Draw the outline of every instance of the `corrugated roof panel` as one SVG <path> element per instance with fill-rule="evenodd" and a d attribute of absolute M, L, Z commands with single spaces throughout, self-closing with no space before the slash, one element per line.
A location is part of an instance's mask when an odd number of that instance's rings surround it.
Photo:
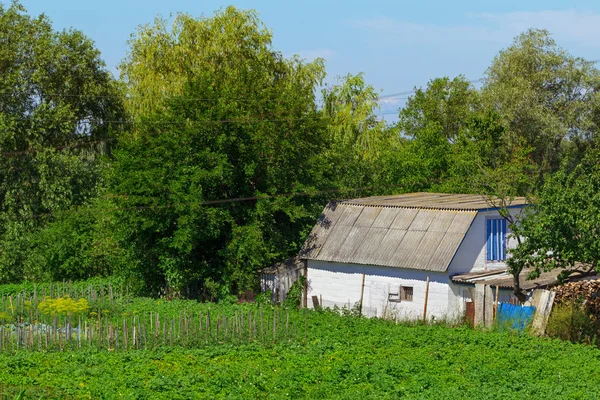
<path fill-rule="evenodd" d="M 355 223 L 355 226 L 358 226 L 370 228 L 374 222 L 377 218 L 382 209 L 381 207 L 364 207 L 364 208 Z"/>
<path fill-rule="evenodd" d="M 375 260 L 369 264 L 377 265 L 392 266 L 392 259 L 399 245 L 407 231 L 403 230 L 389 229 L 376 252 L 377 256 Z"/>
<path fill-rule="evenodd" d="M 421 193 L 411 193 L 399 195 L 381 196 L 348 200 L 345 203 L 358 204 L 365 204 L 378 206 L 391 207 L 395 206 L 400 207 L 408 207 L 436 209 L 471 210 L 479 210 L 493 208 L 492 203 L 500 203 L 497 199 L 490 199 L 480 195 L 466 194 Z M 508 206 L 522 206 L 528 203 L 524 197 L 514 197 Z"/>
<path fill-rule="evenodd" d="M 428 228 L 428 231 L 433 232 L 446 232 L 449 228 L 458 212 L 446 211 L 442 212 L 438 212 L 434 220 L 433 220 Z"/>
<path fill-rule="evenodd" d="M 391 259 L 389 265 L 392 266 L 404 268 L 410 268 L 410 263 L 412 255 L 418 247 L 425 234 L 425 231 L 407 231 Z"/>
<path fill-rule="evenodd" d="M 445 271 L 448 267 L 464 236 L 464 234 L 454 233 L 446 233 L 440 243 L 438 247 L 429 262 L 430 270 Z"/>
<path fill-rule="evenodd" d="M 378 257 L 378 253 L 382 243 L 384 239 L 388 232 L 388 229 L 379 228 L 371 227 L 366 235 L 365 239 L 357 250 L 353 255 L 355 262 L 361 264 L 367 264 L 371 263 Z"/>
<path fill-rule="evenodd" d="M 390 226 L 390 229 L 408 230 L 408 229 L 415 217 L 419 211 L 418 209 L 399 209 L 398 213 Z"/>
<path fill-rule="evenodd" d="M 342 213 L 343 208 L 348 206 L 333 203 L 329 203 L 325 208 L 307 239 L 300 253 L 301 257 L 316 259 L 325 242 L 326 242 L 327 237 L 332 230 Z"/>
<path fill-rule="evenodd" d="M 398 214 L 403 209 L 397 208 L 380 207 L 381 210 L 379 214 L 371 227 L 377 228 L 381 228 L 388 229 Z"/>
<path fill-rule="evenodd" d="M 430 265 L 430 261 L 436 252 L 444 236 L 444 232 L 426 232 L 422 238 L 417 248 L 412 251 L 407 261 L 406 262 L 407 268 L 427 270 L 439 270 L 433 266 Z"/>
<path fill-rule="evenodd" d="M 468 230 L 470 228 L 471 224 L 477 213 L 478 212 L 457 212 L 455 215 L 451 225 L 448 227 L 447 232 L 450 233 L 456 233 L 465 234 Z"/>
<path fill-rule="evenodd" d="M 427 231 L 429 226 L 434 219 L 439 214 L 444 213 L 431 210 L 419 210 L 408 229 L 411 231 Z"/>
<path fill-rule="evenodd" d="M 339 225 L 349 226 L 353 226 L 355 222 L 364 208 L 364 206 L 349 205 L 344 204 L 338 205 L 342 212 L 337 223 Z"/>
<path fill-rule="evenodd" d="M 354 226 L 350 230 L 347 235 L 345 240 L 338 250 L 334 257 L 337 260 L 345 261 L 350 263 L 354 262 L 354 255 L 362 243 L 370 228 Z"/>
<path fill-rule="evenodd" d="M 335 256 L 345 240 L 348 234 L 352 228 L 351 226 L 335 225 L 327 237 L 316 259 L 328 261 L 335 261 Z"/>

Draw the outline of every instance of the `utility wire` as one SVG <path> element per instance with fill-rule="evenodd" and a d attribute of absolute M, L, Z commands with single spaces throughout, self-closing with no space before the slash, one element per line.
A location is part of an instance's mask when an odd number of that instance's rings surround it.
<path fill-rule="evenodd" d="M 31 218 L 42 218 L 52 216 L 56 214 L 69 215 L 78 214 L 87 212 L 120 211 L 136 211 L 158 209 L 170 209 L 180 207 L 190 206 L 193 208 L 239 203 L 282 198 L 309 197 L 335 193 L 363 192 L 381 189 L 405 188 L 401 185 L 386 185 L 384 186 L 377 186 L 353 188 L 341 188 L 318 190 L 307 192 L 296 192 L 268 195 L 268 194 L 253 196 L 230 198 L 226 198 L 196 202 L 185 202 L 160 205 L 144 205 L 124 207 L 115 206 L 98 209 L 83 208 L 83 205 L 75 206 L 79 208 L 54 212 L 50 212 L 30 215 Z M 123 194 L 107 194 L 101 197 L 108 198 L 114 198 L 127 200 L 138 195 Z M 147 196 L 139 195 L 142 198 L 157 198 L 154 196 Z"/>

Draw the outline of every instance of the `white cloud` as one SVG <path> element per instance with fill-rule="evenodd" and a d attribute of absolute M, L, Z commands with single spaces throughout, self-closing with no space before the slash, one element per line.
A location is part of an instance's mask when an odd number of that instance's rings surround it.
<path fill-rule="evenodd" d="M 594 47 L 600 47 L 600 14 L 575 10 L 559 10 L 555 11 L 510 12 L 502 13 L 470 13 L 466 15 L 467 19 L 465 23 L 453 25 L 446 25 L 419 23 L 415 23 L 387 17 L 379 17 L 348 21 L 355 26 L 376 33 L 384 34 L 387 38 L 401 43 L 418 44 L 440 44 L 453 42 L 472 43 L 476 42 L 507 45 L 513 37 L 530 28 L 541 28 L 549 30 L 558 42 L 569 42 L 579 46 Z"/>
<path fill-rule="evenodd" d="M 406 102 L 406 97 L 408 96 L 405 96 L 401 97 L 388 97 L 380 98 L 378 102 L 381 107 L 384 108 L 393 108 L 394 106 L 398 107 Z"/>
<path fill-rule="evenodd" d="M 442 42 L 465 41 L 497 41 L 502 40 L 502 36 L 493 30 L 487 28 L 474 25 L 446 25 L 424 24 L 416 23 L 393 19 L 388 17 L 377 17 L 368 19 L 354 20 L 350 21 L 351 25 L 371 31 L 384 34 L 390 39 L 411 44 L 438 44 Z"/>
<path fill-rule="evenodd" d="M 552 33 L 558 40 L 565 41 L 576 41 L 578 44 L 593 47 L 600 47 L 600 43 L 597 39 L 600 35 L 600 15 L 592 12 L 585 12 L 574 10 L 563 10 L 557 11 L 517 12 L 500 13 L 492 14 L 488 13 L 478 14 L 471 14 L 472 17 L 489 22 L 495 23 L 498 29 L 507 31 L 517 34 L 529 28 L 541 28 L 546 29 Z"/>

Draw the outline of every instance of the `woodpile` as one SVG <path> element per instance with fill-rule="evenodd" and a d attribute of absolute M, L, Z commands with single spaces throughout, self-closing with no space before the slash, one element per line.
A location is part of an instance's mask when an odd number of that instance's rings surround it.
<path fill-rule="evenodd" d="M 600 317 L 600 280 L 590 280 L 584 281 L 570 282 L 552 289 L 556 294 L 555 299 L 555 303 L 558 304 L 581 303 L 586 310 L 596 317 Z"/>

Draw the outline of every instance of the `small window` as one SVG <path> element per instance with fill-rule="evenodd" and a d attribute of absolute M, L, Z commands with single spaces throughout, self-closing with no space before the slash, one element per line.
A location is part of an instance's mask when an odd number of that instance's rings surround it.
<path fill-rule="evenodd" d="M 487 232 L 486 261 L 502 261 L 506 259 L 506 220 L 502 218 L 498 218 L 496 219 L 487 219 Z"/>
<path fill-rule="evenodd" d="M 400 299 L 403 301 L 413 301 L 413 287 L 401 286 L 400 289 Z"/>

